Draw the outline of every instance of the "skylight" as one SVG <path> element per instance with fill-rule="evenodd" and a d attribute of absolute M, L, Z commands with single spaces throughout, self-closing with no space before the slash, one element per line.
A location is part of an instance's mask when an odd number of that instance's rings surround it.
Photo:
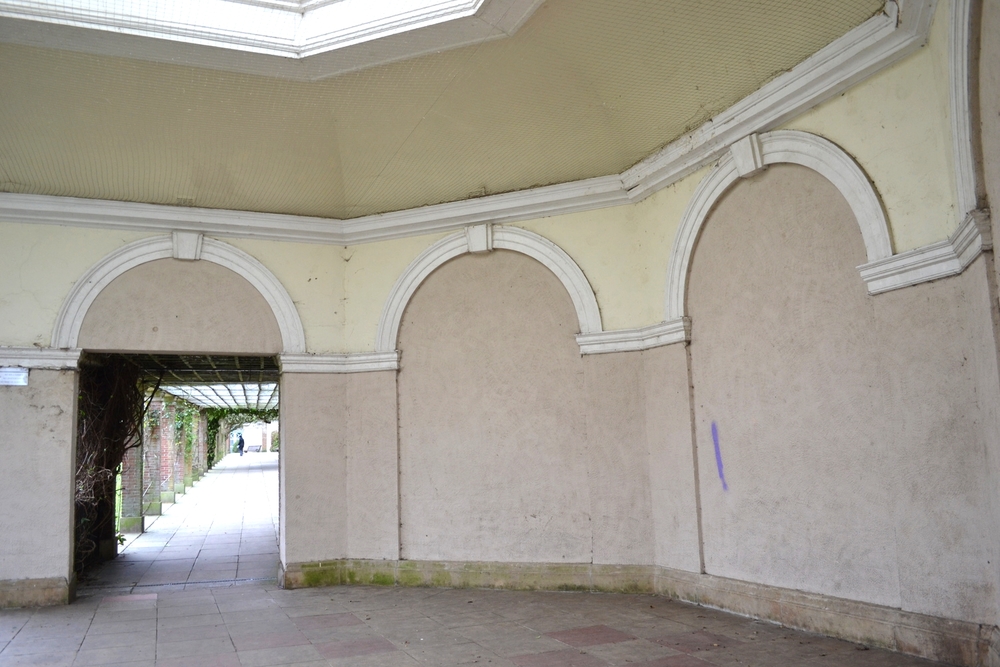
<path fill-rule="evenodd" d="M 0 0 L 0 17 L 159 39 L 294 59 L 301 59 L 367 42 L 449 23 L 466 21 L 451 32 L 438 30 L 431 41 L 417 40 L 420 52 L 450 48 L 469 41 L 471 18 L 478 29 L 473 31 L 484 39 L 511 34 L 534 10 L 541 0 Z"/>

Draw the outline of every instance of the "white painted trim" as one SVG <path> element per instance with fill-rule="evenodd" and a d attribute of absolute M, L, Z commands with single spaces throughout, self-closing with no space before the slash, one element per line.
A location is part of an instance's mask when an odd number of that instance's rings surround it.
<path fill-rule="evenodd" d="M 640 200 L 719 158 L 731 144 L 748 135 L 777 127 L 911 53 L 924 44 L 928 36 L 936 0 L 891 0 L 886 3 L 885 10 L 822 49 L 789 71 L 777 77 L 690 133 L 621 174 L 622 180 L 634 200 Z"/>
<path fill-rule="evenodd" d="M 600 313 L 594 292 L 582 271 L 572 258 L 555 244 L 535 233 L 513 227 L 493 226 L 493 247 L 522 253 L 540 262 L 556 275 L 568 292 L 576 310 L 581 333 L 595 333 L 601 331 Z M 390 353 L 396 350 L 400 324 L 407 304 L 421 283 L 437 268 L 446 262 L 469 251 L 468 237 L 464 231 L 448 236 L 423 251 L 398 278 L 385 302 L 376 333 L 376 350 L 381 353 Z"/>
<path fill-rule="evenodd" d="M 81 327 L 88 310 L 100 292 L 116 278 L 131 269 L 148 262 L 172 257 L 174 250 L 172 235 L 148 238 L 128 244 L 104 257 L 77 281 L 64 302 L 57 318 L 52 337 L 52 348 L 76 348 Z M 270 306 L 275 317 L 282 337 L 283 348 L 286 353 L 305 353 L 305 339 L 301 321 L 290 296 L 274 275 L 257 260 L 246 253 L 228 244 L 206 237 L 202 243 L 201 258 L 227 268 L 242 276 L 258 290 Z"/>
<path fill-rule="evenodd" d="M 515 227 L 498 226 L 493 229 L 493 245 L 495 249 L 504 249 L 521 253 L 533 258 L 551 270 L 562 283 L 569 294 L 576 310 L 581 334 L 588 334 L 602 331 L 601 317 L 595 294 L 585 274 L 571 257 L 553 242 L 535 233 Z"/>
<path fill-rule="evenodd" d="M 398 370 L 399 366 L 399 356 L 397 352 L 316 355 L 308 354 L 280 354 L 281 369 L 283 373 L 349 373 Z"/>
<path fill-rule="evenodd" d="M 404 310 L 410 299 L 424 279 L 438 267 L 453 258 L 468 252 L 468 242 L 465 232 L 459 232 L 440 240 L 423 251 L 397 279 L 382 310 L 376 334 L 375 350 L 379 352 L 387 353 L 396 351 L 399 329 Z"/>
<path fill-rule="evenodd" d="M 861 168 L 848 154 L 831 142 L 816 135 L 799 131 L 782 130 L 761 135 L 759 139 L 763 164 L 792 163 L 812 169 L 825 177 L 843 194 L 858 222 L 870 263 L 893 256 L 887 220 L 882 205 L 874 188 Z M 672 249 L 668 270 L 665 308 L 667 321 L 677 321 L 686 315 L 685 300 L 690 261 L 704 222 L 717 201 L 740 176 L 731 155 L 727 154 L 721 158 L 718 165 L 700 183 L 683 215 Z"/>
<path fill-rule="evenodd" d="M 667 321 L 641 328 L 605 331 L 588 334 L 579 334 L 576 338 L 582 354 L 594 354 L 639 351 L 690 340 L 690 323 L 687 317 L 679 320 Z"/>
<path fill-rule="evenodd" d="M 347 220 L 210 209 L 203 209 L 6 193 L 0 193 L 0 221 L 165 232 L 183 230 L 222 236 L 347 245 L 457 230 L 476 223 L 507 223 L 625 204 L 642 199 L 719 158 L 732 143 L 748 135 L 775 127 L 909 54 L 925 42 L 936 0 L 900 0 L 901 8 L 889 1 L 885 12 L 875 16 L 698 128 L 621 174 Z"/>
<path fill-rule="evenodd" d="M 989 244 L 984 242 L 977 219 L 982 217 L 978 211 L 969 214 L 949 239 L 931 244 L 877 261 L 864 264 L 857 267 L 871 294 L 877 294 L 962 273 L 968 266 Z"/>
<path fill-rule="evenodd" d="M 33 369 L 51 369 L 55 370 L 70 369 L 77 369 L 81 349 L 63 349 L 24 347 L 6 347 L 0 346 L 0 366 L 17 367 Z"/>
<path fill-rule="evenodd" d="M 960 213 L 965 214 L 978 208 L 975 163 L 972 140 L 972 120 L 969 95 L 969 61 L 972 0 L 952 0 L 949 45 L 950 109 L 956 192 Z"/>

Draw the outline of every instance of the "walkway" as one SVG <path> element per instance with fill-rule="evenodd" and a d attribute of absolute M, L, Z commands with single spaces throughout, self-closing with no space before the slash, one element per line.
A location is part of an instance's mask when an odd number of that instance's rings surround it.
<path fill-rule="evenodd" d="M 276 456 L 250 453 L 244 457 L 229 456 L 80 591 L 79 599 L 68 607 L 0 611 L 0 667 L 63 667 L 91 665 L 123 667 L 396 667 L 480 665 L 495 667 L 599 667 L 625 664 L 635 667 L 744 667 L 758 665 L 789 667 L 927 667 L 934 663 L 780 627 L 655 596 L 607 594 L 348 586 L 285 591 L 276 587 Z"/>
<path fill-rule="evenodd" d="M 113 589 L 117 592 L 153 592 L 159 585 L 177 591 L 177 584 L 214 582 L 219 583 L 235 580 L 276 580 L 278 568 L 278 453 L 247 453 L 244 457 L 230 453 L 148 527 L 146 531 L 127 545 L 116 559 L 102 565 L 81 582 L 80 595 L 94 588 Z"/>

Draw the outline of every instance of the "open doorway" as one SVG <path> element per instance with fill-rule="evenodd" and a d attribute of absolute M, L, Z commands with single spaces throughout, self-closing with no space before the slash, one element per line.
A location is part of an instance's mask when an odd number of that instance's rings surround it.
<path fill-rule="evenodd" d="M 81 588 L 124 589 L 274 579 L 278 569 L 278 460 L 280 449 L 278 366 L 275 356 L 124 354 L 85 354 L 81 361 L 76 503 L 76 569 Z M 243 432 L 256 438 L 241 456 L 232 446 Z"/>

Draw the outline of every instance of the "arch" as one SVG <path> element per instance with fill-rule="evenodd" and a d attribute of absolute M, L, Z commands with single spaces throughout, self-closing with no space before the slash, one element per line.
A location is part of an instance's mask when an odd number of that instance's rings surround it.
<path fill-rule="evenodd" d="M 539 235 L 516 227 L 494 226 L 492 230 L 492 248 L 509 250 L 526 255 L 541 263 L 555 274 L 569 294 L 577 314 L 581 333 L 594 333 L 602 331 L 599 307 L 592 288 L 583 272 L 571 257 L 555 244 Z M 396 281 L 385 304 L 380 318 L 376 335 L 376 352 L 395 352 L 403 313 L 412 295 L 427 276 L 447 261 L 470 251 L 468 235 L 464 230 L 448 236 L 429 247 L 414 260 Z"/>
<path fill-rule="evenodd" d="M 846 199 L 859 225 L 869 262 L 892 257 L 892 248 L 886 215 L 875 188 L 859 165 L 837 145 L 817 135 L 800 131 L 775 131 L 758 136 L 759 154 L 754 165 L 759 168 L 778 163 L 796 164 L 816 171 L 832 183 Z M 744 165 L 737 165 L 738 158 L 730 151 L 721 158 L 718 164 L 700 183 L 685 211 L 673 245 L 668 270 L 665 311 L 667 322 L 681 320 L 686 314 L 685 298 L 691 258 L 703 224 L 716 202 L 740 177 L 749 175 Z"/>
<path fill-rule="evenodd" d="M 170 236 L 158 236 L 130 243 L 104 257 L 78 280 L 64 302 L 56 321 L 52 336 L 52 348 L 76 349 L 83 322 L 88 310 L 102 290 L 114 280 L 129 270 L 145 263 L 175 257 L 175 240 Z M 304 331 L 296 309 L 287 291 L 272 273 L 260 262 L 246 253 L 228 244 L 209 238 L 203 238 L 200 250 L 200 258 L 224 267 L 243 277 L 263 296 L 273 312 L 280 332 L 284 353 L 305 353 Z"/>

